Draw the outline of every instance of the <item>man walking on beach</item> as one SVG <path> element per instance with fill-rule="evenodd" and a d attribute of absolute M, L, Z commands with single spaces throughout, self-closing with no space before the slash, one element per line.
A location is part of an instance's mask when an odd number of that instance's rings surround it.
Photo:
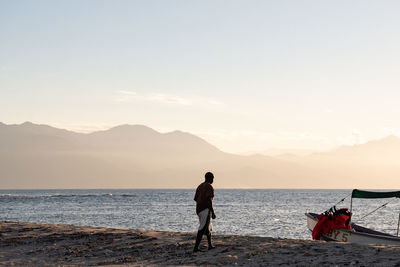
<path fill-rule="evenodd" d="M 212 224 L 212 219 L 216 218 L 213 208 L 212 203 L 214 195 L 214 190 L 211 184 L 213 183 L 214 175 L 210 172 L 205 173 L 205 182 L 202 183 L 197 187 L 196 192 L 194 199 L 196 202 L 196 212 L 199 218 L 200 227 L 199 225 L 195 246 L 193 252 L 199 251 L 199 245 L 201 241 L 203 235 L 207 235 L 208 245 L 208 250 L 215 248 L 212 244 L 211 238 Z"/>

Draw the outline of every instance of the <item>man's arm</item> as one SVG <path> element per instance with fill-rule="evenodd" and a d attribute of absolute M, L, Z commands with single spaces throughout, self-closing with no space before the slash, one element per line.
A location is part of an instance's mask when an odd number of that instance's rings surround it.
<path fill-rule="evenodd" d="M 216 219 L 216 216 L 214 210 L 212 206 L 212 205 L 211 203 L 211 208 L 210 208 L 212 215 L 211 214 L 212 218 L 212 219 Z"/>
<path fill-rule="evenodd" d="M 210 204 L 210 209 L 212 213 L 212 219 L 215 219 L 216 217 L 213 207 L 214 190 L 214 189 L 211 185 L 211 189 Z"/>
<path fill-rule="evenodd" d="M 209 197 L 208 202 L 208 207 L 210 210 L 212 214 L 212 218 L 215 219 L 216 217 L 213 207 L 213 194 Z"/>

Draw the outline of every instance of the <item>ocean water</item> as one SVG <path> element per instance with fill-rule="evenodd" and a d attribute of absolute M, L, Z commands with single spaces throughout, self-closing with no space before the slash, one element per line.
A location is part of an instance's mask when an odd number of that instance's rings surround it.
<path fill-rule="evenodd" d="M 36 222 L 135 229 L 188 232 L 197 232 L 198 220 L 195 210 L 194 190 L 0 190 L 0 221 Z M 215 189 L 214 207 L 217 217 L 213 222 L 214 234 L 228 234 L 262 236 L 303 239 L 311 239 L 311 235 L 306 226 L 305 211 L 321 213 L 348 195 L 347 199 L 337 207 L 349 207 L 351 190 L 221 190 Z M 364 226 L 389 233 L 396 234 L 400 208 L 400 201 L 395 199 L 365 200 L 353 199 L 353 220 Z M 362 219 L 362 217 L 388 201 L 391 203 Z"/>

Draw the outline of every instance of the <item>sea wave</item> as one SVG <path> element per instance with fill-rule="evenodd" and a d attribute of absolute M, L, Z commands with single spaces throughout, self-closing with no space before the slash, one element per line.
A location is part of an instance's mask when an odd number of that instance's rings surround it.
<path fill-rule="evenodd" d="M 92 194 L 15 194 L 11 193 L 3 194 L 0 193 L 0 198 L 26 198 L 30 199 L 43 198 L 74 198 L 79 197 L 79 198 L 110 197 L 116 197 L 133 198 L 138 196 L 135 194 L 116 194 L 112 193 Z"/>

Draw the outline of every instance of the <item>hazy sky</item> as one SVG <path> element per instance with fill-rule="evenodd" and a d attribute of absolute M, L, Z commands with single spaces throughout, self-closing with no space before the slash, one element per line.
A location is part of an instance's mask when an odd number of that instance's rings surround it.
<path fill-rule="evenodd" d="M 11 1 L 1 0 L 0 5 L 0 121 L 9 124 L 31 121 L 86 132 L 122 124 L 143 124 L 163 132 L 178 129 L 198 135 L 227 152 L 262 151 L 271 148 L 284 148 L 325 149 L 342 144 L 348 144 L 400 133 L 400 15 L 400 1 L 287 1 L 283 0 L 269 1 L 234 0 L 190 1 L 147 0 L 139 1 L 37 1 Z"/>

